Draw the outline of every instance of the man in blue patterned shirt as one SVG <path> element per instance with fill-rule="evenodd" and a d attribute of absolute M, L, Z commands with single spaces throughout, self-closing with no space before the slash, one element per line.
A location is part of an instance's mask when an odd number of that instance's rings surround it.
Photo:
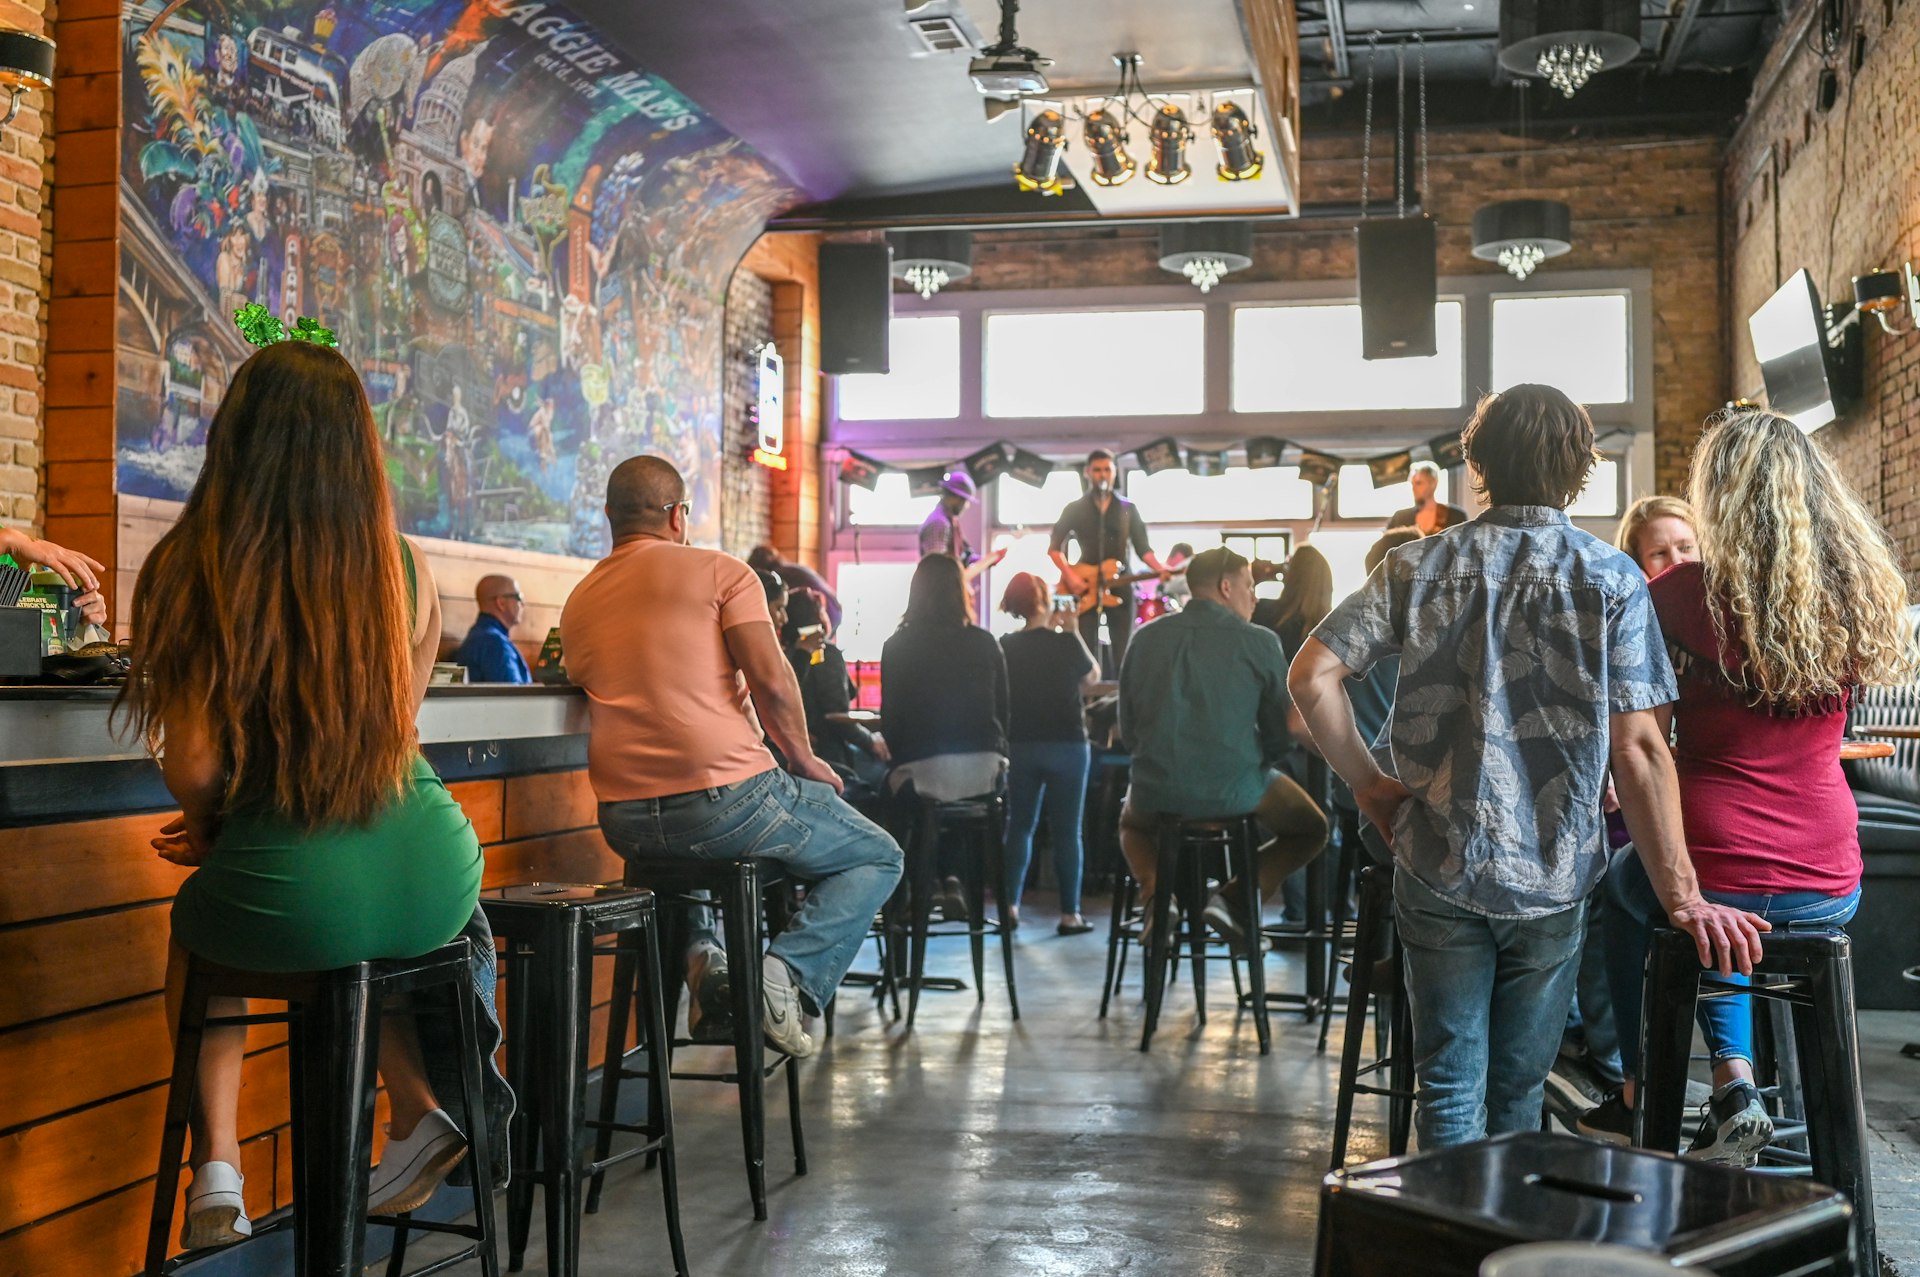
<path fill-rule="evenodd" d="M 1289 683 L 1314 738 L 1394 851 L 1396 908 L 1413 1020 L 1420 1145 L 1428 1149 L 1540 1126 L 1543 1090 L 1573 993 L 1588 898 L 1606 865 L 1600 802 L 1610 762 L 1629 828 L 1673 924 L 1695 935 L 1703 964 L 1748 971 L 1759 954 L 1757 918 L 1704 900 L 1683 846 L 1674 766 L 1654 711 L 1675 699 L 1676 686 L 1642 575 L 1631 559 L 1570 524 L 1563 508 L 1583 489 L 1594 458 L 1592 425 L 1584 410 L 1550 387 L 1523 385 L 1483 400 L 1462 437 L 1469 461 L 1493 507 L 1476 520 L 1399 549 L 1320 625 L 1294 662 Z M 1387 742 L 1376 759 L 1359 737 L 1342 682 L 1396 653 L 1401 661 Z"/>

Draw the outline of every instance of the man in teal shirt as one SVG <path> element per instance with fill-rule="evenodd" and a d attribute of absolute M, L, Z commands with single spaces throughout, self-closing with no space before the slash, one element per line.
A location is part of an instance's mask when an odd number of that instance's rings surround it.
<path fill-rule="evenodd" d="M 1156 887 L 1157 849 L 1151 827 L 1155 816 L 1222 817 L 1254 813 L 1272 838 L 1260 848 L 1260 885 L 1263 898 L 1273 895 L 1285 878 L 1320 854 L 1329 831 L 1324 814 L 1301 787 L 1271 766 L 1288 746 L 1291 703 L 1287 688 L 1287 662 L 1274 632 L 1251 624 L 1255 590 L 1249 560 L 1222 546 L 1193 557 L 1186 573 L 1192 601 L 1181 611 L 1153 621 L 1134 635 L 1120 673 L 1120 731 L 1131 753 L 1131 785 L 1121 816 L 1121 848 L 1146 900 Z M 1225 884 L 1207 905 L 1207 920 L 1239 948 L 1260 920 L 1239 917 L 1236 894 Z"/>

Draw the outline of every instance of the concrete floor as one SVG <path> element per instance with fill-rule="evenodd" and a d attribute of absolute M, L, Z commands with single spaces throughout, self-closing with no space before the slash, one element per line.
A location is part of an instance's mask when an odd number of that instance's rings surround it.
<path fill-rule="evenodd" d="M 1196 1277 L 1310 1274 L 1318 1181 L 1326 1168 L 1337 1056 L 1315 1053 L 1315 1030 L 1297 1013 L 1275 1012 L 1274 1054 L 1259 1058 L 1250 1022 L 1235 1015 L 1224 962 L 1210 988 L 1211 1023 L 1196 1030 L 1190 986 L 1175 990 L 1151 1054 L 1137 1052 L 1141 1012 L 1136 977 L 1103 1023 L 1097 1016 L 1104 947 L 1104 905 L 1088 902 L 1100 933 L 1058 938 L 1044 898 L 1032 900 L 1017 944 L 1023 1021 L 1012 1023 L 992 952 L 984 1006 L 969 992 L 924 994 L 914 1034 L 879 1019 L 869 998 L 851 987 L 842 999 L 835 1039 L 800 1072 L 811 1174 L 793 1176 L 783 1085 L 769 1088 L 769 1221 L 751 1220 L 732 1088 L 688 1082 L 675 1086 L 684 1227 L 696 1277 L 1075 1276 L 1161 1272 Z M 1881 1228 L 1892 1273 L 1920 1274 L 1920 1064 L 1892 1054 L 1899 1042 L 1920 1034 L 1920 1016 L 1864 1015 L 1862 1051 L 1868 1062 Z M 657 1177 L 631 1162 L 611 1171 L 601 1213 L 584 1221 L 582 1273 L 590 1277 L 670 1275 Z M 1353 1157 L 1384 1150 L 1384 1101 L 1363 1099 L 1357 1107 Z M 936 943 L 929 972 L 970 977 L 964 941 Z M 1299 988 L 1297 958 L 1270 959 L 1271 986 Z M 527 1272 L 545 1272 L 537 1213 Z"/>

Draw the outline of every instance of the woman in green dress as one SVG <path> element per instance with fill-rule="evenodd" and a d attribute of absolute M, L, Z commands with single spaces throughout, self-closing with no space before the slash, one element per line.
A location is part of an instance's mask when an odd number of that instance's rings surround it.
<path fill-rule="evenodd" d="M 167 989 L 175 1023 L 188 953 L 228 966 L 265 971 L 314 970 L 430 952 L 457 936 L 475 911 L 483 860 L 472 826 L 417 750 L 414 723 L 441 631 L 437 596 L 425 560 L 397 534 L 375 422 L 356 373 L 335 350 L 287 340 L 262 349 L 239 368 L 209 430 L 205 465 L 180 519 L 148 557 L 134 590 L 134 662 L 124 699 L 183 811 L 154 843 L 164 859 L 196 867 L 174 900 Z M 390 1138 L 368 1194 L 376 1213 L 399 1213 L 421 1205 L 468 1148 L 429 1086 L 412 1016 L 390 1011 L 383 1022 L 379 1066 L 391 1103 Z M 251 1235 L 241 1196 L 237 1112 L 245 1029 L 209 1030 L 201 1053 L 184 1248 L 218 1245 Z M 228 1000 L 210 1015 L 244 1013 Z"/>

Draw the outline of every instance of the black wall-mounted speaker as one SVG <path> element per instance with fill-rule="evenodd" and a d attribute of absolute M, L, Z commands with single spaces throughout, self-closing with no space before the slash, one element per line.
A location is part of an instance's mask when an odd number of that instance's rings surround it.
<path fill-rule="evenodd" d="M 872 244 L 827 244 L 820 247 L 821 371 L 830 375 L 889 372 L 889 326 L 891 315 L 891 248 L 884 243 Z"/>
<path fill-rule="evenodd" d="M 1437 352 L 1434 313 L 1437 296 L 1435 227 L 1430 217 L 1365 220 L 1357 226 L 1358 291 L 1361 310 L 1363 357 L 1367 360 L 1431 356 Z"/>

